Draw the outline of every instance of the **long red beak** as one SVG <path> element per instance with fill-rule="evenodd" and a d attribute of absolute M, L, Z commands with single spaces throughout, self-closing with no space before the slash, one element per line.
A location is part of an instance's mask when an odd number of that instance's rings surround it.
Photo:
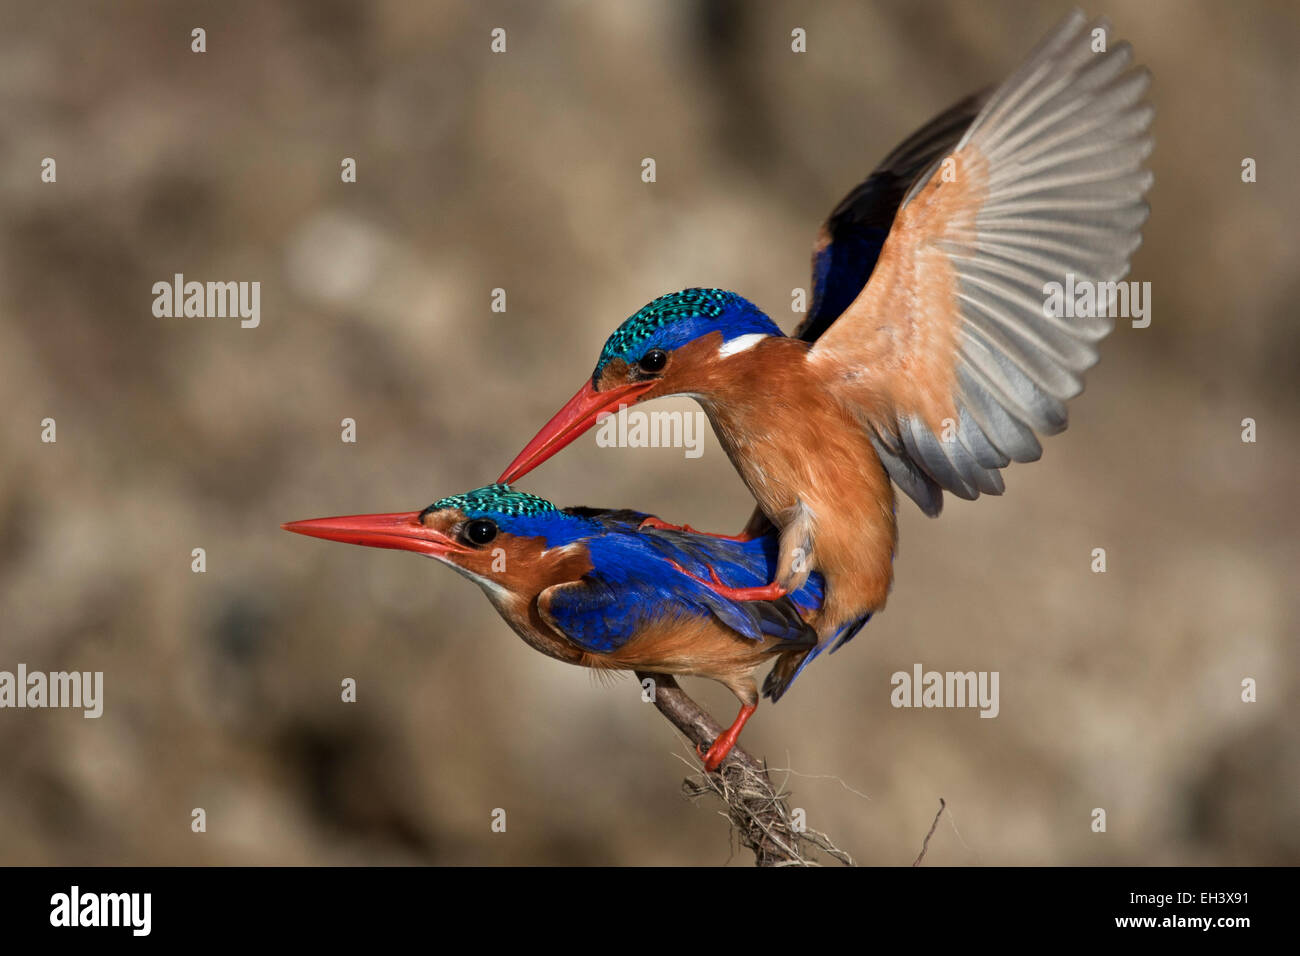
<path fill-rule="evenodd" d="M 373 547 L 404 550 L 433 555 L 444 555 L 471 550 L 452 538 L 425 526 L 419 520 L 421 512 L 362 515 L 312 519 L 281 524 L 284 530 L 329 540 Z"/>
<path fill-rule="evenodd" d="M 498 483 L 512 483 L 567 446 L 593 426 L 602 414 L 614 411 L 621 405 L 631 405 L 645 392 L 656 385 L 656 381 L 632 383 L 599 393 L 588 381 L 551 419 L 524 448 L 498 479 Z"/>

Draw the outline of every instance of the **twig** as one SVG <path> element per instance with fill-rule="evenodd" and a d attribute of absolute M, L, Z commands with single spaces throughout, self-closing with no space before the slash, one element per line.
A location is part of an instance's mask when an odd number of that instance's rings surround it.
<path fill-rule="evenodd" d="M 734 832 L 742 844 L 753 851 L 757 866 L 817 865 L 812 856 L 819 851 L 842 863 L 852 865 L 852 859 L 820 832 L 795 826 L 787 800 L 789 794 L 775 787 L 766 764 L 737 746 L 732 751 L 718 772 L 687 778 L 683 783 L 683 791 L 692 799 L 711 792 L 722 800 Z M 655 707 L 694 745 L 704 750 L 724 729 L 682 690 L 672 676 L 637 671 L 638 681 L 653 681 Z"/>
<path fill-rule="evenodd" d="M 942 797 L 939 799 L 940 807 L 925 838 L 920 852 L 912 866 L 917 867 L 921 864 L 926 854 L 929 842 L 935 831 L 946 806 L 945 800 Z"/>

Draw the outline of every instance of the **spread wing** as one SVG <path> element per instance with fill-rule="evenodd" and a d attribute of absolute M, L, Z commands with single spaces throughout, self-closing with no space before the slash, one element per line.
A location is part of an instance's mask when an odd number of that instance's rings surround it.
<path fill-rule="evenodd" d="M 812 256 L 812 304 L 806 317 L 794 333 L 794 337 L 814 342 L 844 311 L 866 286 L 904 195 L 918 177 L 954 147 L 978 113 L 991 91 L 985 91 L 966 97 L 925 124 L 890 152 L 871 174 L 840 201 L 821 228 Z"/>
<path fill-rule="evenodd" d="M 812 255 L 812 302 L 808 313 L 792 336 L 811 342 L 819 338 L 859 295 L 873 271 L 902 199 L 916 179 L 956 145 L 992 91 L 986 90 L 964 98 L 929 121 L 892 150 L 869 175 L 838 203 L 820 230 Z M 774 528 L 760 508 L 756 508 L 743 531 L 754 536 Z"/>
<path fill-rule="evenodd" d="M 1107 315 L 1063 318 L 1046 308 L 1051 283 L 1113 282 L 1125 276 L 1149 210 L 1142 198 L 1153 180 L 1149 169 L 1151 107 L 1142 102 L 1150 74 L 1131 67 L 1131 47 L 1111 41 L 1106 21 L 1089 22 L 1075 10 L 1035 49 L 1023 66 L 994 92 L 949 154 L 936 160 L 908 191 L 865 288 L 810 349 L 809 362 L 862 421 L 893 480 L 930 515 L 940 512 L 943 489 L 967 499 L 1004 490 L 1000 470 L 1011 461 L 1034 461 L 1042 452 L 1035 433 L 1057 433 L 1067 426 L 1065 402 L 1082 390 L 1081 373 L 1097 361 L 1096 344 L 1114 325 Z M 1094 53 L 1098 29 L 1106 50 Z"/>

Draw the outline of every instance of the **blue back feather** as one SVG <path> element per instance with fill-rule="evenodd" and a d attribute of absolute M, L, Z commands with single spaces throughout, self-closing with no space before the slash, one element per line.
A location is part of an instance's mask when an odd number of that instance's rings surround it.
<path fill-rule="evenodd" d="M 773 535 L 743 543 L 672 531 L 611 531 L 586 541 L 595 570 L 593 574 L 622 595 L 621 606 L 607 612 L 604 621 L 626 641 L 648 623 L 666 613 L 712 615 L 742 636 L 759 642 L 766 635 L 794 642 L 808 641 L 808 629 L 797 612 L 815 609 L 822 603 L 824 584 L 819 574 L 812 575 L 802 589 L 784 601 L 772 602 L 732 601 L 676 570 L 670 561 L 707 580 L 711 566 L 723 581 L 734 588 L 769 584 L 776 571 L 777 537 Z"/>

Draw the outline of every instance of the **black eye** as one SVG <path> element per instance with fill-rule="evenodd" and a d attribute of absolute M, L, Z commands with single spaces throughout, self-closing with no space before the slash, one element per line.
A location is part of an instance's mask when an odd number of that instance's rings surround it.
<path fill-rule="evenodd" d="M 492 541 L 498 533 L 497 525 L 493 521 L 486 519 L 476 519 L 467 524 L 463 533 L 466 539 L 476 545 L 484 545 Z"/>
<path fill-rule="evenodd" d="M 661 371 L 666 365 L 668 358 L 667 353 L 660 349 L 652 349 L 645 354 L 638 362 L 638 367 L 643 371 L 649 373 L 655 373 Z"/>

